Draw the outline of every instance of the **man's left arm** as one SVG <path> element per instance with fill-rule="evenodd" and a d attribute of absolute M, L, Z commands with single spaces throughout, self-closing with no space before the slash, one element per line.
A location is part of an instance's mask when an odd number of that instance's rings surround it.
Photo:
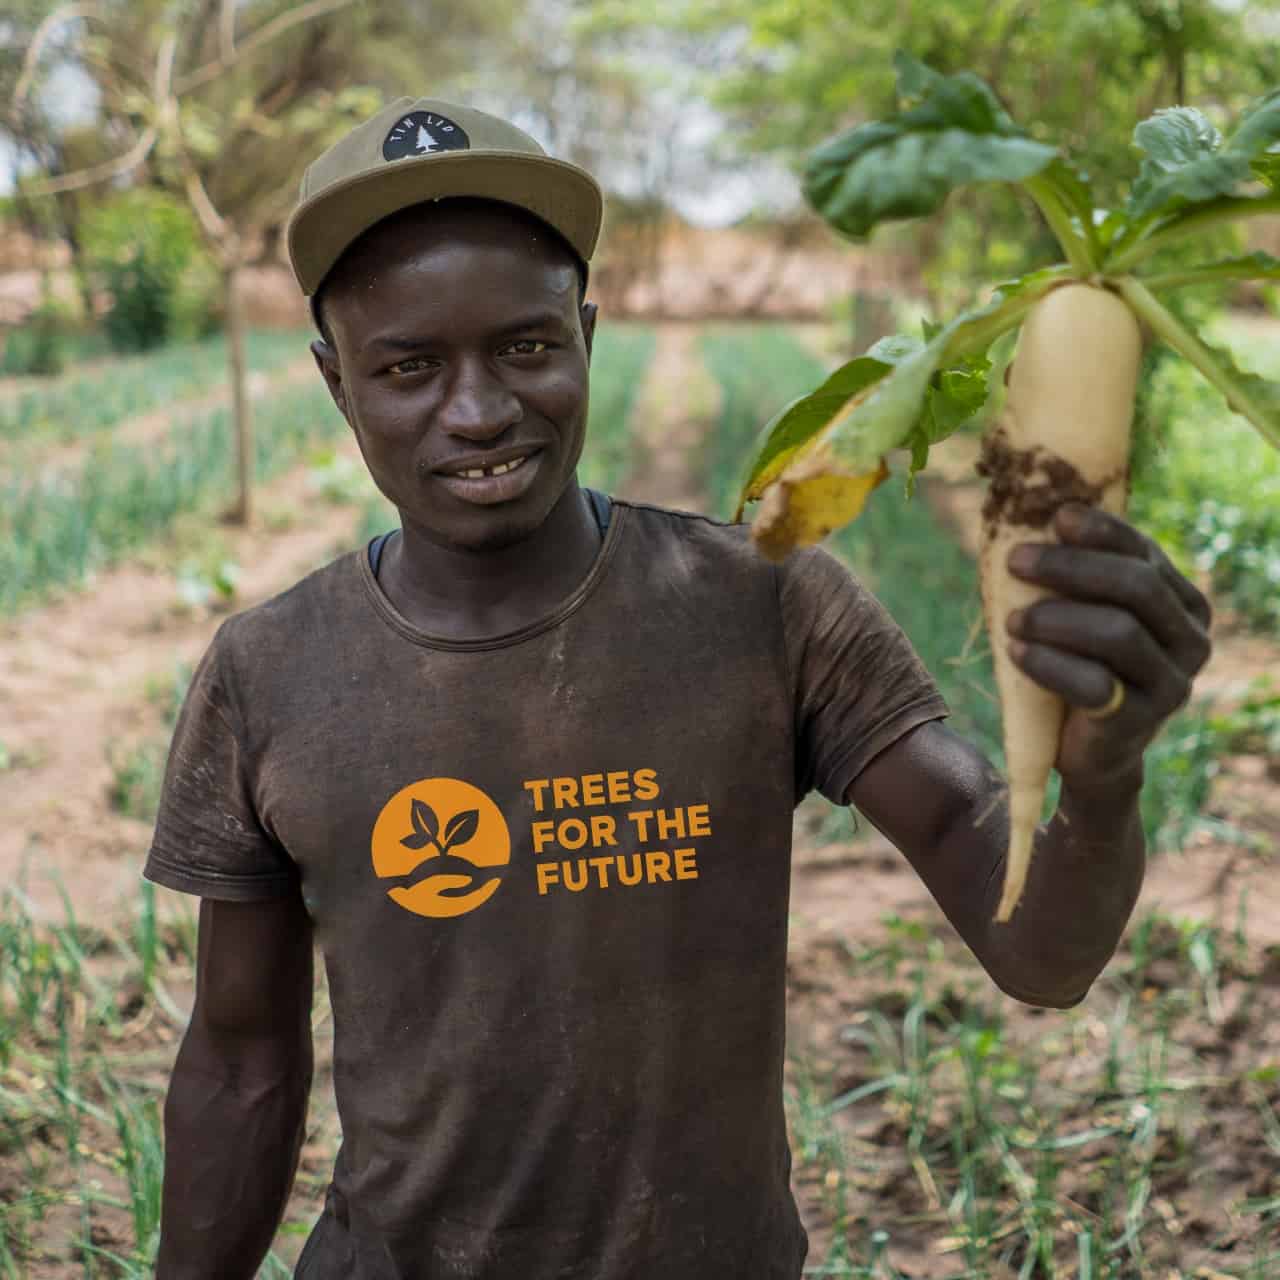
<path fill-rule="evenodd" d="M 1030 544 L 1011 553 L 1010 569 L 1056 593 L 1009 619 L 1009 637 L 992 637 L 992 643 L 1008 643 L 1015 662 L 1029 677 L 1062 696 L 1068 705 L 1055 766 L 1062 780 L 1058 810 L 1038 831 L 1024 897 L 1007 924 L 993 922 L 1004 876 L 1008 818 L 1004 784 L 981 750 L 937 720 L 918 726 L 871 760 L 849 787 L 845 797 L 904 853 L 952 924 L 1000 988 L 1025 1003 L 1064 1008 L 1080 1003 L 1114 952 L 1140 892 L 1145 868 L 1145 846 L 1138 806 L 1144 752 L 1167 718 L 1188 700 L 1194 678 L 1209 656 L 1210 605 L 1201 592 L 1175 569 L 1157 545 L 1123 520 L 1096 508 L 1069 504 L 1056 517 L 1059 545 Z M 1102 719 L 1088 715 L 1110 700 L 1116 679 L 1123 683 L 1124 699 L 1118 710 Z"/>

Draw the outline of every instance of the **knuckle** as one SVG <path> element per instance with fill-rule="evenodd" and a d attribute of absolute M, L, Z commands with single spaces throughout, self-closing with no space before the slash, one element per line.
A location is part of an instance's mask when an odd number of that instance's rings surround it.
<path fill-rule="evenodd" d="M 1109 630 L 1111 638 L 1116 645 L 1125 649 L 1136 649 L 1142 647 L 1147 633 L 1140 622 L 1132 613 L 1124 611 L 1116 611 L 1111 617 Z"/>
<path fill-rule="evenodd" d="M 1140 566 L 1134 576 L 1134 593 L 1137 604 L 1148 608 L 1157 607 L 1164 603 L 1164 586 L 1159 573 L 1154 565 L 1147 563 Z"/>
<path fill-rule="evenodd" d="M 1198 632 L 1193 648 L 1193 658 L 1195 670 L 1198 671 L 1206 665 L 1212 653 L 1213 646 L 1207 635 Z"/>

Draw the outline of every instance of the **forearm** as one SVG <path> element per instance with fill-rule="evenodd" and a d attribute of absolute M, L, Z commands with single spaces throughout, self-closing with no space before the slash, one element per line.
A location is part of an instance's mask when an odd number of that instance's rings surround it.
<path fill-rule="evenodd" d="M 267 1252 L 286 1206 L 303 1138 L 312 1067 L 310 1045 L 285 1059 L 217 1052 L 194 1024 L 180 1048 L 165 1108 L 166 1156 L 157 1280 L 251 1280 Z"/>
<path fill-rule="evenodd" d="M 993 921 L 1004 877 L 1005 857 L 1001 851 L 985 887 L 983 906 L 988 967 L 1015 997 L 1062 1008 L 1079 1003 L 1114 953 L 1139 896 L 1145 871 L 1145 845 L 1138 803 L 1142 780 L 1141 769 L 1135 774 L 1086 793 L 1063 786 L 1058 808 L 1050 823 L 1039 828 L 1024 897 L 1007 924 Z"/>

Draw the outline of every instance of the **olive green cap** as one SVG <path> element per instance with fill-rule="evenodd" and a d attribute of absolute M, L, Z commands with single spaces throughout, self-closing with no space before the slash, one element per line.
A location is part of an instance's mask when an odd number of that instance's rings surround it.
<path fill-rule="evenodd" d="M 589 261 L 597 243 L 603 208 L 602 189 L 585 169 L 551 157 L 530 135 L 491 114 L 442 100 L 400 98 L 352 130 L 314 161 L 303 175 L 299 202 L 288 223 L 287 242 L 291 266 L 305 296 L 312 296 L 343 251 L 363 232 L 387 216 L 420 202 L 459 196 L 487 198 L 515 205 L 543 220 L 561 234 L 584 261 Z"/>

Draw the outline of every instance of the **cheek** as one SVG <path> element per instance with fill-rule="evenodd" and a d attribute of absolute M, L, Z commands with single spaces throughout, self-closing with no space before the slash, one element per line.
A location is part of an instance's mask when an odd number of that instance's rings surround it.
<path fill-rule="evenodd" d="M 380 451 L 413 445 L 421 435 L 421 425 L 432 410 L 425 394 L 409 394 L 403 391 L 391 393 L 374 389 L 364 389 L 351 400 L 349 407 L 354 423 L 362 434 Z"/>
<path fill-rule="evenodd" d="M 588 389 L 585 366 L 546 371 L 529 389 L 528 394 L 546 416 L 563 425 L 567 425 L 579 414 L 585 416 L 588 394 Z"/>

